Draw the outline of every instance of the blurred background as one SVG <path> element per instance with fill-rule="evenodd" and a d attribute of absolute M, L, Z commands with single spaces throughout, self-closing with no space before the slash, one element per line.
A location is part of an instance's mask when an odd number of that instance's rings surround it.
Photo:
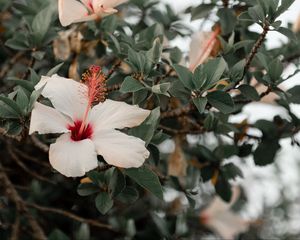
<path fill-rule="evenodd" d="M 292 146 L 289 139 L 280 141 L 281 149 L 277 157 L 275 164 L 265 167 L 256 167 L 251 159 L 246 159 L 243 162 L 238 159 L 229 159 L 240 166 L 244 174 L 244 178 L 237 181 L 243 188 L 246 195 L 247 201 L 241 213 L 244 218 L 250 221 L 254 221 L 258 225 L 260 230 L 258 234 L 261 239 L 300 239 L 300 148 L 297 146 Z M 274 116 L 280 114 L 283 118 L 287 118 L 287 114 L 283 108 L 268 104 L 260 103 L 252 103 L 244 109 L 243 113 L 233 117 L 231 122 L 240 122 L 244 119 L 248 118 L 250 122 L 254 122 L 259 119 L 264 119 L 271 120 Z M 283 14 L 280 18 L 284 26 L 295 23 L 300 13 L 300 1 L 295 1 L 288 11 Z M 202 20 L 191 21 L 188 15 L 185 21 L 195 32 L 200 31 L 210 31 L 214 21 L 213 17 L 203 24 Z M 288 40 L 287 37 L 275 32 L 270 32 L 267 36 L 267 47 L 270 49 L 279 47 Z M 199 1 L 189 0 L 182 1 L 164 0 L 163 1 L 170 4 L 175 12 L 180 13 L 190 6 L 195 6 L 199 4 Z M 189 49 L 190 38 L 177 38 L 169 44 L 178 47 L 187 53 Z M 284 89 L 287 89 L 300 84 L 300 72 L 280 86 Z M 287 76 L 294 72 L 297 68 L 291 63 L 285 71 L 283 75 Z M 295 104 L 292 107 L 293 113 L 300 117 L 300 107 Z M 251 231 L 240 238 L 244 239 L 255 239 L 259 236 L 251 235 Z M 257 24 L 250 26 L 251 31 L 261 32 L 261 27 Z M 299 133 L 295 138 L 300 139 Z M 206 239 L 212 239 L 211 235 Z"/>

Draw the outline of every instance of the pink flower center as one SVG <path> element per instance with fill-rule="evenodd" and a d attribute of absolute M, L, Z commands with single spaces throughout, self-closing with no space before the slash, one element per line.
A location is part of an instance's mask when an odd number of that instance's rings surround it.
<path fill-rule="evenodd" d="M 86 127 L 81 131 L 80 130 L 82 125 L 82 121 L 75 121 L 73 124 L 68 126 L 68 130 L 72 131 L 71 132 L 71 139 L 74 141 L 80 141 L 86 139 L 90 139 L 92 137 L 93 133 L 93 129 L 91 125 L 92 124 L 88 124 L 84 126 Z"/>

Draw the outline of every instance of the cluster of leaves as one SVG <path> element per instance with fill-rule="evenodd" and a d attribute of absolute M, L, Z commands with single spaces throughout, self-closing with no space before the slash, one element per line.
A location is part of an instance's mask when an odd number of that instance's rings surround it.
<path fill-rule="evenodd" d="M 300 86 L 284 91 L 277 86 L 291 77 L 281 78 L 285 65 L 281 58 L 297 63 L 297 58 L 291 58 L 300 50 L 296 43 L 300 39 L 288 28 L 282 27 L 278 17 L 289 8 L 294 1 L 290 0 L 280 1 L 276 0 L 236 1 L 228 6 L 223 6 L 223 1 L 214 0 L 186 10 L 184 14 L 191 15 L 191 20 L 206 19 L 213 14 L 220 19 L 216 23 L 221 29 L 219 40 L 221 47 L 217 56 L 200 65 L 192 73 L 185 65 L 183 55 L 179 48 L 168 46 L 168 42 L 178 37 L 191 36 L 191 30 L 183 24 L 182 16 L 175 14 L 170 6 L 164 6 L 162 11 L 159 1 L 133 0 L 128 3 L 128 15 L 138 16 L 133 19 L 122 19 L 117 15 L 106 17 L 102 21 L 79 24 L 71 30 L 82 34 L 81 51 L 73 51 L 62 65 L 55 55 L 53 40 L 61 38 L 58 32 L 67 30 L 61 27 L 57 18 L 57 6 L 53 1 L 37 0 L 15 2 L 0 0 L 0 10 L 9 16 L 0 23 L 1 38 L 0 57 L 3 61 L 0 82 L 0 121 L 4 136 L 0 141 L 5 147 L 12 145 L 8 137 L 22 139 L 16 147 L 27 154 L 46 156 L 34 147 L 27 134 L 33 104 L 40 96 L 40 91 L 35 91 L 34 87 L 42 75 L 51 75 L 57 72 L 66 77 L 73 65 L 81 73 L 92 63 L 101 62 L 104 71 L 109 72 L 116 61 L 122 61 L 121 67 L 115 71 L 108 80 L 108 88 L 118 89 L 109 93 L 109 98 L 118 99 L 152 110 L 151 114 L 141 126 L 131 129 L 128 133 L 144 140 L 151 154 L 145 165 L 138 169 L 120 169 L 108 166 L 87 173 L 87 178 L 78 185 L 77 192 L 81 197 L 74 195 L 75 183 L 52 173 L 49 166 L 47 176 L 56 182 L 57 188 L 36 180 L 34 174 L 24 180 L 16 178 L 16 183 L 27 184 L 33 191 L 22 194 L 27 201 L 52 206 L 61 201 L 58 207 L 65 208 L 70 205 L 79 213 L 86 211 L 91 216 L 109 223 L 113 228 L 104 233 L 104 237 L 123 236 L 145 239 L 178 237 L 191 236 L 197 231 L 188 230 L 188 220 L 197 214 L 196 207 L 202 193 L 199 186 L 209 180 L 216 191 L 225 201 L 229 201 L 232 195 L 230 182 L 243 175 L 240 169 L 227 160 L 234 156 L 244 158 L 252 155 L 256 165 L 263 166 L 273 163 L 282 138 L 291 138 L 292 143 L 299 144 L 293 137 L 300 129 L 300 120 L 291 112 L 290 103 L 299 104 Z M 169 138 L 191 134 L 207 136 L 209 132 L 216 136 L 216 144 L 212 146 L 201 143 L 194 145 L 182 140 L 182 147 L 187 159 L 197 159 L 195 163 L 187 160 L 188 165 L 186 178 L 167 176 L 168 157 L 160 153 L 158 145 Z M 260 100 L 271 92 L 278 96 L 276 103 L 287 110 L 290 120 L 276 116 L 273 121 L 260 120 L 255 123 L 244 122 L 237 124 L 229 121 L 230 116 L 239 114 L 247 104 Z M 77 232 L 72 230 L 79 225 L 68 221 L 61 221 L 44 224 L 51 239 L 69 239 L 62 231 L 52 229 L 59 228 L 69 235 L 74 234 L 77 239 L 89 239 L 90 231 L 84 223 Z M 189 199 L 189 211 L 182 211 L 178 214 L 167 210 L 163 203 L 163 189 L 173 188 Z M 289 42 L 280 48 L 268 50 L 263 41 L 268 31 L 276 31 L 289 37 Z M 260 94 L 251 84 L 253 78 L 266 87 L 266 91 Z M 262 27 L 262 35 L 251 31 L 247 28 L 255 22 Z M 14 213 L 0 210 L 1 217 L 10 222 Z M 262 135 L 252 136 L 247 133 L 249 128 L 258 129 Z M 51 144 L 54 136 L 47 136 L 39 140 Z M 69 230 L 64 229 L 65 224 L 69 224 Z M 7 230 L 2 237 L 10 235 Z M 161 210 L 166 218 L 158 214 Z M 47 220 L 56 219 L 54 215 Z M 6 161 L 3 165 L 12 164 Z M 96 215 L 95 208 L 99 211 Z"/>

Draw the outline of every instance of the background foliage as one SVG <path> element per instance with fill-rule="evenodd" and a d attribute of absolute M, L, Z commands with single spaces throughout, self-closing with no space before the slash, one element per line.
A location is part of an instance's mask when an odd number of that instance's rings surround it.
<path fill-rule="evenodd" d="M 300 121 L 290 108 L 291 103 L 299 104 L 300 86 L 285 91 L 277 86 L 298 72 L 286 78 L 281 77 L 284 70 L 291 61 L 297 65 L 300 51 L 299 37 L 288 28 L 282 27 L 278 17 L 289 8 L 294 0 L 240 1 L 222 1 L 212 0 L 187 9 L 183 14 L 175 14 L 170 6 L 154 1 L 131 0 L 119 14 L 106 17 L 101 21 L 76 24 L 67 29 L 59 25 L 56 1 L 44 0 L 26 0 L 22 1 L 0 0 L 0 63 L 0 122 L 1 126 L 0 145 L 0 176 L 2 189 L 0 215 L 1 228 L 0 239 L 40 239 L 42 235 L 52 239 L 111 239 L 196 239 L 210 232 L 197 221 L 202 208 L 210 202 L 211 197 L 202 186 L 209 186 L 225 201 L 229 201 L 232 195 L 231 185 L 236 178 L 242 178 L 243 174 L 237 165 L 227 159 L 237 155 L 241 160 L 252 155 L 257 166 L 265 166 L 273 163 L 280 146 L 280 139 L 289 138 L 292 144 L 300 146 L 295 136 L 300 129 Z M 81 74 L 92 64 L 99 64 L 108 77 L 108 98 L 128 102 L 153 111 L 142 126 L 131 129 L 128 133 L 144 140 L 151 155 L 141 169 L 118 169 L 107 165 L 99 158 L 102 165 L 97 169 L 88 173 L 85 179 L 69 179 L 53 172 L 48 162 L 48 145 L 54 141 L 56 136 L 28 136 L 30 114 L 34 103 L 40 96 L 40 92 L 33 89 L 42 76 L 56 73 L 79 80 Z M 193 20 L 208 18 L 212 14 L 218 17 L 214 27 L 221 27 L 221 33 L 218 37 L 221 46 L 215 57 L 202 64 L 192 73 L 186 66 L 186 55 L 177 47 L 170 47 L 169 42 L 179 37 L 190 37 L 193 31 L 181 20 L 186 14 Z M 285 108 L 289 115 L 289 121 L 277 115 L 272 121 L 262 120 L 252 123 L 245 120 L 238 124 L 229 121 L 230 116 L 239 114 L 249 103 L 259 101 L 273 92 L 278 97 L 275 104 Z M 276 31 L 288 37 L 290 41 L 279 48 L 267 50 L 263 40 L 270 31 Z M 179 158 L 161 151 L 158 145 L 171 138 L 184 154 L 184 163 L 173 162 Z M 162 201 L 164 196 L 172 189 L 187 197 L 188 203 Z M 252 84 L 253 78 L 266 87 L 260 94 Z M 248 27 L 255 23 L 261 25 L 261 33 L 252 32 Z M 259 233 L 257 229 L 244 235 L 245 239 Z M 196 143 L 190 143 L 187 136 L 198 136 Z M 259 134 L 251 135 L 249 129 L 256 129 Z M 172 167 L 179 168 L 171 172 Z"/>

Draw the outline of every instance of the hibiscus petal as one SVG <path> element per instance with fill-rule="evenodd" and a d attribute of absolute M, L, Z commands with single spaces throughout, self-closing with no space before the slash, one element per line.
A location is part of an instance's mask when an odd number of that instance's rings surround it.
<path fill-rule="evenodd" d="M 85 85 L 75 81 L 75 80 L 64 78 L 57 75 L 53 75 L 52 77 L 47 77 L 43 76 L 40 82 L 36 85 L 35 89 L 38 89 L 45 85 L 45 86 L 42 92 L 43 96 L 50 99 L 54 107 L 58 110 L 64 114 L 69 116 L 74 120 L 81 120 L 88 103 L 87 96 L 87 88 Z"/>
<path fill-rule="evenodd" d="M 71 24 L 72 23 L 77 22 L 82 18 L 87 16 L 88 15 L 88 11 L 83 4 L 82 4 L 76 0 L 59 0 L 58 5 L 59 17 L 60 23 L 61 21 L 62 26 L 67 26 Z"/>
<path fill-rule="evenodd" d="M 206 49 L 205 46 L 207 44 L 207 40 L 211 37 L 212 33 L 213 32 L 198 32 L 192 36 L 190 47 L 189 56 L 190 65 L 190 69 L 193 70 L 198 66 L 204 62 L 208 57 L 210 53 L 212 48 L 213 48 L 213 44 L 210 46 L 208 47 L 211 49 Z"/>
<path fill-rule="evenodd" d="M 83 176 L 87 172 L 94 169 L 98 166 L 97 155 L 94 144 L 90 139 L 86 139 L 81 141 L 75 141 L 71 140 L 69 132 L 68 134 L 64 134 L 57 139 L 55 143 L 50 145 L 49 153 L 49 157 L 50 163 L 52 167 L 62 174 L 68 177 L 76 177 Z"/>
<path fill-rule="evenodd" d="M 137 168 L 143 165 L 145 159 L 149 157 L 149 152 L 145 146 L 145 142 L 138 138 L 131 136 L 125 134 L 115 130 L 103 130 L 94 135 L 93 139 L 92 139 L 96 146 L 96 150 L 98 154 L 103 156 L 104 160 L 109 164 L 119 167 L 124 168 L 133 168 L 131 167 Z"/>
<path fill-rule="evenodd" d="M 70 120 L 55 109 L 36 102 L 32 111 L 31 117 L 29 134 L 33 134 L 36 130 L 39 134 L 54 133 L 65 133 L 70 131 L 67 128 L 68 124 L 72 123 L 71 122 Z"/>
<path fill-rule="evenodd" d="M 132 127 L 140 125 L 148 116 L 151 111 L 142 109 L 135 105 L 135 106 L 122 102 L 110 100 L 107 100 L 103 103 L 101 103 L 92 108 L 90 116 L 90 121 L 95 128 L 95 132 L 105 129 L 112 129 L 116 128 L 121 129 L 127 127 Z"/>

